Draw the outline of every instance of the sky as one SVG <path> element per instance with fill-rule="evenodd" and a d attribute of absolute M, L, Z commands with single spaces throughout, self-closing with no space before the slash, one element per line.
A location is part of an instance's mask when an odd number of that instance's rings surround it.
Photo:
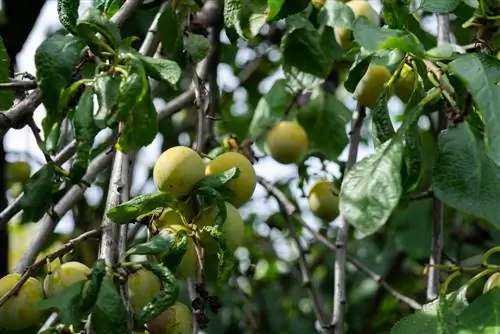
<path fill-rule="evenodd" d="M 17 56 L 18 70 L 36 74 L 36 69 L 34 63 L 34 54 L 37 48 L 46 36 L 47 31 L 57 29 L 60 25 L 57 14 L 57 0 L 48 0 L 43 8 L 37 21 L 21 52 Z M 43 163 L 44 158 L 37 146 L 32 133 L 27 129 L 16 130 L 11 129 L 4 138 L 8 161 L 19 159 L 20 155 L 11 152 L 25 152 Z M 151 181 L 143 188 L 147 175 L 148 168 L 153 166 L 156 158 L 160 153 L 161 138 L 159 136 L 154 142 L 140 151 L 135 168 L 132 189 L 132 193 L 136 195 L 140 188 L 147 192 L 156 190 Z M 259 161 L 255 166 L 256 173 L 273 182 L 290 179 L 297 175 L 297 167 L 293 165 L 281 165 L 270 158 L 266 158 Z M 265 199 L 266 193 L 262 187 L 258 186 L 254 194 L 254 200 L 240 209 L 243 216 L 251 212 L 262 212 L 262 208 L 266 208 L 269 214 L 278 210 L 277 203 Z M 238 80 L 229 65 L 221 64 L 218 70 L 218 81 L 222 89 L 229 91 L 234 90 L 238 85 Z M 301 208 L 306 209 L 303 218 L 315 228 L 319 228 L 322 223 L 307 211 L 307 199 L 301 197 L 298 201 Z M 92 186 L 84 193 L 90 204 L 99 202 L 103 195 L 101 189 L 96 186 Z M 68 213 L 61 221 L 56 230 L 62 233 L 72 232 L 73 227 L 71 213 Z M 254 51 L 243 48 L 237 55 L 236 63 L 242 64 L 256 56 Z M 389 105 L 391 115 L 394 119 L 396 115 L 402 112 L 402 103 L 396 98 L 392 98 Z M 263 93 L 270 88 L 275 80 L 283 77 L 283 73 L 279 71 L 262 83 L 260 87 Z M 261 222 L 255 226 L 257 233 L 267 236 L 271 232 L 267 226 Z M 39 127 L 45 112 L 42 105 L 35 111 L 34 118 Z M 358 160 L 372 152 L 372 147 L 362 145 L 359 151 Z M 346 93 L 341 95 L 347 107 L 354 109 L 355 101 Z M 432 33 L 436 32 L 434 20 L 430 19 L 424 22 L 425 28 Z M 330 164 L 328 170 L 335 177 L 339 177 L 339 171 L 336 165 Z M 92 0 L 81 1 L 80 13 L 92 5 Z M 311 161 L 311 172 L 317 172 L 320 165 L 318 161 Z M 369 1 L 376 11 L 380 13 L 380 6 L 379 1 Z M 340 159 L 345 161 L 347 154 L 347 148 L 342 154 Z M 292 181 L 292 188 L 295 194 L 299 194 L 296 186 Z M 279 52 L 275 52 L 269 56 L 275 58 L 280 57 Z M 33 174 L 41 165 L 33 165 Z M 242 92 L 236 91 L 235 97 Z M 277 234 L 275 238 L 281 238 Z"/>

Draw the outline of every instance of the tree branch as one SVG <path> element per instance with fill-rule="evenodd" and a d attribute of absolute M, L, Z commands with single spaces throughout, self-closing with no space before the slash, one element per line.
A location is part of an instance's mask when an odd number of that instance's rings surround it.
<path fill-rule="evenodd" d="M 335 334 L 344 334 L 344 326 L 346 295 L 345 287 L 346 273 L 346 247 L 348 238 L 349 224 L 341 214 L 338 228 L 335 246 L 337 250 L 334 265 L 334 284 L 333 311 L 331 325 L 335 330 Z M 346 164 L 346 172 L 356 163 L 359 144 L 361 137 L 361 130 L 366 113 L 365 108 L 358 105 L 353 115 L 352 127 L 350 135 L 350 142 L 348 154 L 348 158 Z"/>
<path fill-rule="evenodd" d="M 151 24 L 147 34 L 139 50 L 139 54 L 140 53 L 147 56 L 153 54 L 158 44 L 157 35 L 157 28 L 159 20 L 163 12 L 167 9 L 169 5 L 169 1 L 164 1 L 154 18 Z"/>
<path fill-rule="evenodd" d="M 8 89 L 18 91 L 24 91 L 31 90 L 37 88 L 37 84 L 36 81 L 30 80 L 24 80 L 10 79 L 10 81 L 5 83 L 0 83 L 0 90 Z"/>
<path fill-rule="evenodd" d="M 434 266 L 441 263 L 444 245 L 443 230 L 443 204 L 437 197 L 433 196 L 432 213 L 432 228 L 431 255 L 429 261 L 430 265 L 428 275 L 426 296 L 428 301 L 434 300 L 439 297 L 440 275 L 440 271 Z M 437 14 L 437 33 L 438 46 L 450 42 L 450 28 L 449 15 L 445 15 Z M 444 126 L 441 121 L 439 124 L 436 135 L 443 130 Z"/>
<path fill-rule="evenodd" d="M 32 273 L 41 268 L 48 262 L 52 261 L 63 256 L 71 251 L 80 243 L 90 238 L 94 237 L 98 237 L 101 232 L 101 228 L 97 228 L 84 233 L 66 243 L 60 248 L 44 257 L 32 265 L 28 266 L 23 270 L 16 271 L 23 274 L 20 279 L 16 284 L 16 285 L 0 298 L 0 307 L 11 297 L 17 293 L 24 283 L 28 280 Z"/>
<path fill-rule="evenodd" d="M 110 20 L 120 26 L 123 24 L 130 18 L 143 2 L 142 0 L 126 0 L 124 4 L 121 7 Z"/>
<path fill-rule="evenodd" d="M 33 239 L 29 247 L 17 265 L 15 272 L 20 273 L 24 272 L 34 261 L 57 225 L 59 219 L 65 215 L 67 211 L 71 209 L 81 197 L 87 188 L 86 184 L 91 184 L 100 172 L 108 167 L 113 157 L 113 152 L 104 152 L 95 158 L 90 164 L 85 175 L 82 179 L 84 182 L 72 186 L 66 194 L 60 199 L 51 212 L 45 214 L 39 223 L 40 227 L 37 234 Z"/>
<path fill-rule="evenodd" d="M 295 242 L 299 251 L 299 256 L 298 261 L 301 275 L 302 285 L 306 290 L 313 305 L 314 313 L 322 328 L 322 333 L 333 333 L 332 329 L 327 325 L 326 316 L 323 307 L 324 304 L 320 296 L 314 288 L 312 284 L 311 277 L 307 263 L 306 256 L 306 251 L 303 246 L 293 224 L 292 217 L 296 210 L 295 206 L 287 199 L 286 195 L 268 181 L 258 176 L 259 183 L 261 183 L 271 196 L 275 198 L 278 203 L 280 210 L 286 221 L 291 235 Z"/>

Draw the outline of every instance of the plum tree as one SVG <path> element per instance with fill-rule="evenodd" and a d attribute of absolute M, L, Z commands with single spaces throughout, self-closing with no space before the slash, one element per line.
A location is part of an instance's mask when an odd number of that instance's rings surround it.
<path fill-rule="evenodd" d="M 416 77 L 412 67 L 406 64 L 404 64 L 402 69 L 394 83 L 394 92 L 403 102 L 407 103 L 413 91 Z"/>
<path fill-rule="evenodd" d="M 390 79 L 391 75 L 387 67 L 386 66 L 374 63 L 371 63 L 368 68 L 366 72 L 358 84 L 355 90 L 354 95 L 360 105 L 369 107 L 374 108 L 376 104 L 377 100 L 384 88 L 384 84 Z"/>
<path fill-rule="evenodd" d="M 16 330 L 20 330 L 34 326 L 41 321 L 41 313 L 36 304 L 44 298 L 42 284 L 36 278 L 30 277 L 23 285 L 18 292 L 18 293 L 11 297 L 5 304 L 0 307 L 0 329 L 4 329 L 11 331 Z M 8 291 L 14 287 L 20 279 L 22 275 L 15 273 L 9 274 L 0 279 L 0 297 L 5 295 Z"/>
<path fill-rule="evenodd" d="M 307 134 L 303 128 L 299 123 L 290 121 L 283 121 L 276 124 L 268 133 L 266 144 L 266 148 L 272 158 L 280 163 L 285 164 L 297 163 L 302 156 L 307 153 L 308 145 L 308 139 Z"/>
<path fill-rule="evenodd" d="M 244 234 L 244 222 L 237 208 L 227 201 L 225 204 L 227 213 L 225 221 L 221 228 L 221 231 L 225 237 L 227 242 L 227 246 L 229 250 L 234 251 L 242 242 Z M 218 215 L 218 210 L 216 206 L 214 206 L 207 209 L 201 213 L 198 223 L 198 227 L 211 226 L 214 224 L 217 213 Z M 208 253 L 215 253 L 218 249 L 218 245 L 215 240 L 205 234 L 201 234 L 201 242 L 203 246 Z"/>
<path fill-rule="evenodd" d="M 355 18 L 362 16 L 367 17 L 373 24 L 378 25 L 380 24 L 380 19 L 378 14 L 371 6 L 367 1 L 363 0 L 353 0 L 346 3 L 346 5 L 350 7 L 354 14 Z M 341 27 L 335 27 L 334 31 L 336 40 L 338 44 L 344 48 L 346 48 L 352 38 L 352 30 L 347 28 Z"/>
<path fill-rule="evenodd" d="M 325 220 L 330 221 L 336 218 L 339 214 L 339 209 L 338 205 L 339 203 L 338 196 L 334 193 L 338 193 L 333 183 L 327 180 L 318 180 L 312 186 L 308 196 L 308 200 L 309 206 L 311 210 L 316 216 Z"/>
<path fill-rule="evenodd" d="M 191 334 L 193 330 L 192 313 L 190 309 L 184 304 L 178 301 L 169 308 L 147 324 L 147 328 L 150 333 L 157 334 Z"/>
<path fill-rule="evenodd" d="M 256 186 L 257 178 L 252 164 L 243 154 L 236 152 L 227 152 L 218 156 L 207 164 L 205 173 L 208 175 L 212 175 L 219 174 L 226 171 L 231 168 L 236 167 L 238 168 L 240 172 L 239 176 L 235 179 L 228 181 L 225 185 L 227 188 L 234 192 L 234 196 L 229 200 L 234 206 L 239 207 L 249 200 L 252 196 Z"/>
<path fill-rule="evenodd" d="M 181 197 L 189 194 L 197 182 L 204 176 L 205 166 L 203 160 L 199 154 L 191 148 L 184 146 L 175 146 L 164 151 L 158 158 L 155 163 L 153 170 L 153 176 L 154 182 L 159 190 L 170 194 L 175 197 Z"/>
<path fill-rule="evenodd" d="M 161 283 L 159 279 L 150 271 L 146 269 L 142 268 L 128 276 L 127 284 L 130 303 L 133 310 L 136 315 L 140 314 L 140 313 L 144 306 L 148 304 L 161 290 Z"/>
<path fill-rule="evenodd" d="M 48 297 L 52 297 L 57 295 L 63 291 L 66 288 L 77 282 L 88 279 L 91 273 L 91 269 L 84 264 L 76 261 L 70 261 L 72 262 L 67 262 L 60 265 L 56 265 L 52 267 L 45 277 L 43 282 L 43 286 L 45 293 Z"/>

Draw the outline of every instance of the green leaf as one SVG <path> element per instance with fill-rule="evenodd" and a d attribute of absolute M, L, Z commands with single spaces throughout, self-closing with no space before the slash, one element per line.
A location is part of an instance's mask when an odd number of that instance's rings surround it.
<path fill-rule="evenodd" d="M 146 98 L 143 99 L 140 104 L 135 106 L 129 113 L 128 118 L 124 121 L 125 125 L 123 130 L 116 145 L 119 150 L 123 152 L 127 152 L 141 148 L 150 144 L 155 138 L 158 132 L 159 125 L 158 124 L 157 113 L 152 98 L 149 98 L 149 92 Z"/>
<path fill-rule="evenodd" d="M 143 243 L 136 245 L 128 250 L 126 253 L 126 256 L 137 254 L 142 255 L 150 255 L 163 253 L 169 251 L 174 244 L 176 239 L 174 235 L 167 233 L 163 232 L 154 236 L 149 240 Z"/>
<path fill-rule="evenodd" d="M 325 93 L 321 87 L 316 87 L 313 91 L 309 99 L 305 104 L 301 106 L 297 115 L 297 119 L 308 135 L 309 151 L 313 152 L 317 151 L 323 153 L 326 159 L 333 160 L 337 159 L 347 145 L 348 139 L 345 129 L 346 124 L 351 120 L 350 116 L 351 112 L 333 94 Z M 335 134 L 329 140 L 325 140 L 325 133 Z"/>
<path fill-rule="evenodd" d="M 128 60 L 126 71 L 127 73 L 122 79 L 120 86 L 120 95 L 115 113 L 108 118 L 107 125 L 112 127 L 121 121 L 125 121 L 133 114 L 133 110 L 141 106 L 145 107 L 144 100 L 150 100 L 149 91 L 149 84 L 144 66 L 140 59 L 133 54 L 125 54 L 122 56 Z"/>
<path fill-rule="evenodd" d="M 347 78 L 344 83 L 344 86 L 347 91 L 353 94 L 358 84 L 366 73 L 371 61 L 373 57 L 369 56 L 364 58 L 358 57 L 351 67 Z"/>
<path fill-rule="evenodd" d="M 423 0 L 420 5 L 420 7 L 422 10 L 431 12 L 436 13 L 450 13 L 454 11 L 460 3 L 462 1 L 458 0 Z"/>
<path fill-rule="evenodd" d="M 78 18 L 78 11 L 80 3 L 80 0 L 57 0 L 57 9 L 60 21 L 64 28 L 70 33 L 75 34 L 75 30 L 76 22 Z"/>
<path fill-rule="evenodd" d="M 241 26 L 240 19 L 243 9 L 243 0 L 225 0 L 224 3 L 223 13 L 224 19 L 224 23 L 226 28 L 234 28 L 240 37 L 245 37 Z"/>
<path fill-rule="evenodd" d="M 51 116 L 47 115 L 42 121 L 43 134 L 45 134 L 44 143 L 46 149 L 49 153 L 53 154 L 58 150 L 59 144 L 60 134 L 61 130 L 62 116 L 60 115 Z"/>
<path fill-rule="evenodd" d="M 386 223 L 395 208 L 399 202 L 402 192 L 400 169 L 401 169 L 403 150 L 403 145 L 400 137 L 394 137 L 393 139 L 381 145 L 375 152 L 355 164 L 347 173 L 343 180 L 339 198 L 339 207 L 340 211 L 347 222 L 356 228 L 359 238 L 367 236 L 374 233 Z"/>
<path fill-rule="evenodd" d="M 175 270 L 182 260 L 184 255 L 186 252 L 188 245 L 188 236 L 184 234 L 185 235 L 177 236 L 176 241 L 165 254 L 162 254 L 162 263 L 168 268 L 175 273 Z"/>
<path fill-rule="evenodd" d="M 137 319 L 138 324 L 141 325 L 146 323 L 155 318 L 175 303 L 179 295 L 179 288 L 177 280 L 171 271 L 165 265 L 149 262 L 143 262 L 143 267 L 153 272 L 160 280 L 163 284 L 163 288 L 161 292 L 156 295 L 153 300 L 146 305 L 142 310 Z"/>
<path fill-rule="evenodd" d="M 232 191 L 228 189 L 223 188 L 219 189 L 215 189 L 211 187 L 197 187 L 193 193 L 201 197 L 206 206 L 210 206 L 215 205 L 217 208 L 216 213 L 214 219 L 214 225 L 218 225 L 222 226 L 227 218 L 227 211 L 225 202 L 231 197 Z"/>
<path fill-rule="evenodd" d="M 160 38 L 162 44 L 162 48 L 166 56 L 169 57 L 173 56 L 180 48 L 182 44 L 182 23 L 181 21 L 175 12 L 168 8 L 161 14 L 158 23 L 158 34 Z"/>
<path fill-rule="evenodd" d="M 273 125 L 274 122 L 281 120 L 284 116 L 287 109 L 293 100 L 293 96 L 287 87 L 287 82 L 281 79 L 276 81 L 270 90 L 261 98 L 256 107 L 249 130 L 249 134 L 252 139 L 262 139 L 262 133 L 268 130 L 269 127 Z"/>
<path fill-rule="evenodd" d="M 304 27 L 305 28 L 296 29 L 289 31 L 282 40 L 280 48 L 283 55 L 283 63 L 285 68 L 295 67 L 301 71 L 315 75 L 322 78 L 326 77 L 330 71 L 333 60 L 333 53 L 335 44 L 333 31 L 331 27 L 325 27 L 326 30 L 331 30 L 326 34 L 320 35 L 317 30 Z"/>
<path fill-rule="evenodd" d="M 119 77 L 106 75 L 98 75 L 94 81 L 94 90 L 96 94 L 99 107 L 94 117 L 96 126 L 97 126 L 101 129 L 105 128 L 107 123 L 109 119 L 116 111 L 120 95 L 120 86 L 121 80 Z"/>
<path fill-rule="evenodd" d="M 239 169 L 237 167 L 233 167 L 221 173 L 215 175 L 211 175 L 203 177 L 200 181 L 198 181 L 194 187 L 194 189 L 205 187 L 218 188 L 223 188 L 224 184 L 231 180 L 239 177 L 240 173 Z"/>
<path fill-rule="evenodd" d="M 360 16 L 354 21 L 353 26 L 353 33 L 355 41 L 365 48 L 370 51 L 375 51 L 379 49 L 381 44 L 387 39 L 391 37 L 403 37 L 405 33 L 403 31 L 384 28 L 379 27 L 370 21 L 364 16 Z"/>
<path fill-rule="evenodd" d="M 500 199 L 500 186 L 499 182 L 500 168 L 487 154 L 483 137 L 466 123 L 461 123 L 457 127 L 447 129 L 439 135 L 438 154 L 433 175 L 432 188 L 436 196 L 446 204 L 462 212 L 486 218 L 500 227 L 500 209 L 497 204 Z"/>
<path fill-rule="evenodd" d="M 89 310 L 96 304 L 102 284 L 103 280 L 106 275 L 106 265 L 104 259 L 98 259 L 93 266 L 92 271 L 90 278 L 89 284 L 85 290 L 85 293 L 83 297 L 82 304 L 83 310 Z"/>
<path fill-rule="evenodd" d="M 120 8 L 124 2 L 126 0 L 94 0 L 93 3 L 93 7 L 94 7 L 104 14 L 109 18 L 113 16 Z"/>
<path fill-rule="evenodd" d="M 385 89 L 380 96 L 375 108 L 372 111 L 372 137 L 374 142 L 374 146 L 377 147 L 394 137 L 395 133 L 391 119 L 389 114 L 388 105 L 388 95 L 389 91 Z"/>
<path fill-rule="evenodd" d="M 497 287 L 481 295 L 470 304 L 458 317 L 458 324 L 453 329 L 453 333 L 460 334 L 489 334 L 498 332 L 498 328 L 500 327 L 500 305 L 497 300 L 500 300 L 500 289 Z"/>
<path fill-rule="evenodd" d="M 170 203 L 172 203 L 176 200 L 171 195 L 161 192 L 157 192 L 153 193 L 149 193 L 138 196 L 107 211 L 107 217 L 116 223 L 121 224 L 129 223 L 138 217 L 160 207 L 163 207 Z"/>
<path fill-rule="evenodd" d="M 74 69 L 80 59 L 80 55 L 83 45 L 77 38 L 71 35 L 53 35 L 41 43 L 37 49 L 35 55 L 35 63 L 37 71 L 37 83 L 42 92 L 43 103 L 47 112 L 47 117 L 51 117 L 56 120 L 60 118 L 62 109 L 67 106 L 61 105 L 61 96 L 71 81 Z"/>
<path fill-rule="evenodd" d="M 10 60 L 2 38 L 0 36 L 0 83 L 5 83 L 9 82 L 10 72 Z M 7 110 L 11 107 L 13 103 L 14 97 L 13 91 L 9 89 L 0 90 L 0 110 Z"/>
<path fill-rule="evenodd" d="M 382 41 L 379 45 L 379 49 L 394 49 L 402 51 L 406 53 L 410 53 L 418 57 L 425 58 L 425 51 L 424 47 L 414 36 L 410 35 L 405 35 L 403 36 L 393 37 L 389 37 Z"/>
<path fill-rule="evenodd" d="M 95 45 L 104 46 L 103 42 L 98 38 L 96 34 L 101 34 L 113 50 L 116 49 L 121 42 L 121 35 L 118 26 L 100 13 L 98 9 L 94 8 L 89 8 L 77 22 L 76 27 L 77 35 L 88 43 Z"/>
<path fill-rule="evenodd" d="M 190 33 L 186 37 L 184 46 L 186 51 L 189 55 L 194 63 L 197 63 L 204 59 L 208 54 L 210 47 L 209 42 L 207 38 L 201 35 Z"/>
<path fill-rule="evenodd" d="M 421 141 L 420 130 L 417 123 L 409 127 L 409 129 L 404 135 L 405 149 L 404 154 L 404 158 L 407 169 L 407 174 L 403 181 L 403 185 L 405 193 L 409 193 L 416 189 L 419 184 L 420 180 L 422 176 L 422 145 Z"/>
<path fill-rule="evenodd" d="M 292 15 L 300 12 L 307 8 L 311 0 L 295 0 L 291 1 L 281 0 L 267 0 L 268 7 L 267 10 L 268 15 L 267 16 L 267 21 L 276 20 L 282 19 Z"/>
<path fill-rule="evenodd" d="M 54 164 L 49 163 L 45 165 L 33 175 L 31 177 L 24 186 L 24 195 L 20 202 L 20 207 L 23 211 L 23 221 L 37 222 L 40 219 L 50 206 L 52 202 L 53 186 L 53 179 L 55 172 Z"/>
<path fill-rule="evenodd" d="M 75 130 L 75 138 L 77 142 L 76 157 L 70 170 L 70 178 L 73 183 L 78 183 L 85 173 L 90 159 L 90 154 L 94 141 L 95 137 L 99 131 L 94 122 L 93 111 L 93 88 L 88 86 L 81 97 L 73 118 L 73 126 Z"/>
<path fill-rule="evenodd" d="M 172 87 L 176 88 L 182 75 L 182 71 L 178 64 L 174 61 L 166 59 L 162 59 L 145 56 L 140 56 L 140 59 L 142 62 L 148 75 L 153 78 L 171 85 Z"/>
<path fill-rule="evenodd" d="M 322 21 L 327 25 L 333 28 L 338 27 L 352 29 L 352 25 L 355 18 L 354 14 L 351 8 L 342 2 L 334 0 L 327 0 L 324 5 L 321 11 Z"/>
<path fill-rule="evenodd" d="M 105 276 L 102 282 L 97 301 L 92 311 L 91 322 L 93 328 L 96 334 L 104 333 L 105 334 L 119 334 L 128 333 L 127 322 L 127 312 L 120 295 L 110 276 Z"/>
<path fill-rule="evenodd" d="M 79 281 L 64 289 L 57 295 L 51 298 L 40 301 L 37 305 L 40 309 L 44 310 L 57 311 L 59 316 L 59 321 L 64 324 L 70 324 L 77 325 L 88 312 L 83 308 L 82 295 L 85 283 L 85 281 Z"/>
<path fill-rule="evenodd" d="M 458 77 L 466 86 L 472 96 L 477 107 L 484 121 L 486 131 L 487 145 L 488 153 L 496 164 L 500 166 L 500 116 L 498 112 L 498 106 L 500 106 L 500 86 L 498 83 L 500 80 L 500 62 L 493 57 L 488 55 L 475 53 L 461 56 L 448 64 L 450 74 Z"/>

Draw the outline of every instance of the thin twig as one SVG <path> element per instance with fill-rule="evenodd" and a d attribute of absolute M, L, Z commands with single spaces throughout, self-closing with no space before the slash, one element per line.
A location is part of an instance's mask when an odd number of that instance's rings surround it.
<path fill-rule="evenodd" d="M 10 79 L 10 82 L 0 83 L 0 90 L 9 89 L 19 91 L 25 91 L 34 89 L 38 86 L 37 85 L 36 81 L 32 80 L 24 80 Z"/>
<path fill-rule="evenodd" d="M 0 307 L 11 297 L 17 293 L 24 283 L 28 280 L 32 273 L 41 268 L 48 262 L 52 261 L 63 256 L 71 251 L 80 243 L 90 238 L 99 236 L 101 232 L 101 228 L 97 228 L 82 234 L 66 243 L 60 248 L 44 257 L 32 265 L 27 267 L 26 269 L 18 272 L 18 273 L 22 273 L 20 280 L 6 293 L 0 298 Z"/>
<path fill-rule="evenodd" d="M 341 214 L 337 231 L 335 246 L 337 250 L 334 265 L 334 284 L 333 311 L 331 325 L 335 330 L 335 334 L 344 334 L 344 328 L 345 309 L 346 299 L 346 250 L 349 228 L 349 224 Z M 350 135 L 350 142 L 348 154 L 348 158 L 346 164 L 346 172 L 356 163 L 359 144 L 361 137 L 361 130 L 366 113 L 365 107 L 358 105 L 353 115 L 352 127 Z"/>
<path fill-rule="evenodd" d="M 411 298 L 406 296 L 395 289 L 389 284 L 385 281 L 381 275 L 377 274 L 370 269 L 364 265 L 351 255 L 347 253 L 346 260 L 353 265 L 359 270 L 369 277 L 376 281 L 394 297 L 398 300 L 406 304 L 416 310 L 423 308 L 418 302 Z M 307 229 L 317 241 L 321 243 L 333 252 L 337 252 L 337 247 L 332 243 L 324 236 L 320 233 L 315 230 L 307 224 L 301 219 L 299 219 L 303 227 Z"/>
<path fill-rule="evenodd" d="M 31 93 L 24 99 L 10 108 L 7 112 L 0 112 L 0 135 L 5 134 L 10 128 L 19 129 L 25 126 L 31 117 L 36 108 L 41 104 L 42 100 L 42 95 L 40 89 L 36 89 Z"/>
<path fill-rule="evenodd" d="M 142 0 L 126 0 L 122 6 L 120 8 L 113 16 L 110 20 L 120 26 L 123 24 L 130 18 L 143 2 Z"/>
<path fill-rule="evenodd" d="M 53 161 L 51 156 L 50 155 L 46 150 L 42 139 L 40 135 L 41 130 L 37 127 L 33 118 L 32 118 L 28 121 L 28 125 L 32 132 L 34 136 L 38 146 L 42 152 L 44 156 L 47 163 L 49 163 Z"/>
<path fill-rule="evenodd" d="M 163 12 L 167 9 L 169 5 L 169 1 L 164 1 L 154 18 L 151 24 L 147 34 L 138 52 L 144 55 L 149 56 L 155 51 L 158 44 L 157 35 L 158 23 L 161 16 Z"/>
<path fill-rule="evenodd" d="M 39 223 L 40 227 L 36 235 L 32 240 L 29 247 L 15 268 L 15 272 L 20 273 L 24 272 L 35 260 L 38 255 L 45 245 L 45 243 L 50 236 L 57 225 L 59 219 L 65 215 L 67 211 L 71 209 L 81 197 L 87 188 L 86 184 L 91 184 L 96 178 L 98 174 L 109 166 L 113 156 L 112 152 L 103 152 L 91 162 L 86 173 L 82 179 L 84 182 L 72 186 L 69 190 L 59 201 L 54 207 L 52 211 L 45 214 Z"/>
<path fill-rule="evenodd" d="M 322 333 L 333 333 L 332 329 L 327 325 L 326 316 L 323 307 L 324 303 L 312 284 L 310 273 L 306 258 L 306 251 L 303 246 L 293 224 L 292 217 L 296 209 L 294 205 L 288 201 L 285 194 L 278 189 L 265 179 L 259 177 L 258 181 L 264 186 L 271 196 L 275 198 L 278 203 L 280 210 L 287 222 L 290 233 L 298 248 L 299 252 L 299 257 L 298 259 L 302 282 L 302 286 L 306 289 L 310 299 L 313 305 L 314 313 L 322 328 Z"/>
<path fill-rule="evenodd" d="M 444 207 L 442 202 L 435 196 L 433 197 L 432 212 L 432 229 L 431 252 L 429 263 L 430 264 L 428 273 L 426 297 L 429 302 L 439 297 L 440 275 L 440 271 L 434 266 L 441 263 L 444 246 L 443 227 L 443 213 Z M 437 16 L 438 46 L 450 42 L 450 28 L 449 15 L 439 14 Z M 440 125 L 437 130 L 439 132 L 445 127 L 439 121 Z"/>
<path fill-rule="evenodd" d="M 38 331 L 37 333 L 42 333 L 44 332 L 54 325 L 54 323 L 56 323 L 59 317 L 57 312 L 52 312 L 54 313 L 51 313 L 44 323 Z"/>

